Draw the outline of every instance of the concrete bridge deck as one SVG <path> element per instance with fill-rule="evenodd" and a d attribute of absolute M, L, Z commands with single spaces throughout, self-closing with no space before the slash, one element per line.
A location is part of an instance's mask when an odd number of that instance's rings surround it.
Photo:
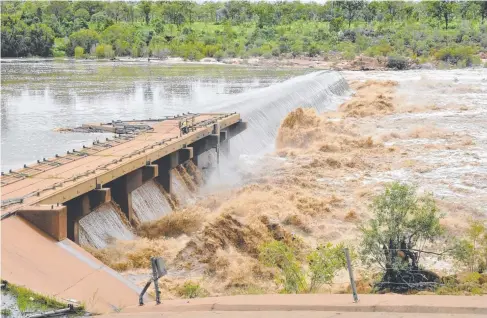
<path fill-rule="evenodd" d="M 127 132 L 123 135 L 76 150 L 70 151 L 65 155 L 39 160 L 37 164 L 29 165 L 19 170 L 2 173 L 1 246 L 1 274 L 3 279 L 15 284 L 25 286 L 39 293 L 64 299 L 73 299 L 85 304 L 89 310 L 102 313 L 137 304 L 139 288 L 130 284 L 114 271 L 108 268 L 78 245 L 79 220 L 101 204 L 114 201 L 131 222 L 135 221 L 131 206 L 131 192 L 144 183 L 155 178 L 167 192 L 171 194 L 171 170 L 189 160 L 197 161 L 198 155 L 210 149 L 228 146 L 228 140 L 246 128 L 246 124 L 241 121 L 239 113 L 226 114 L 193 114 L 143 122 L 150 127 Z M 90 128 L 108 131 L 120 123 L 114 124 L 88 124 Z M 187 127 L 186 133 L 181 133 L 181 125 Z M 128 123 L 133 128 L 138 123 Z"/>
<path fill-rule="evenodd" d="M 134 136 L 129 135 L 93 144 L 92 146 L 78 150 L 68 151 L 67 155 L 41 160 L 37 164 L 26 166 L 22 169 L 3 174 L 1 178 L 2 190 L 2 215 L 19 210 L 26 206 L 37 204 L 56 204 L 65 202 L 96 188 L 97 184 L 102 185 L 173 152 L 212 134 L 214 124 L 218 123 L 221 130 L 240 121 L 240 114 L 196 114 L 198 115 L 168 119 L 153 123 L 152 130 L 146 131 Z M 186 118 L 194 129 L 181 137 L 179 123 Z"/>

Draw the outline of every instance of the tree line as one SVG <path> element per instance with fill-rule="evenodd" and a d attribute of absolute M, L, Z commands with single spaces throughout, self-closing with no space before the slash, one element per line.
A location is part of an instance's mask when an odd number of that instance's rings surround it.
<path fill-rule="evenodd" d="M 50 56 L 106 57 L 121 56 L 179 56 L 189 59 L 262 56 L 266 58 L 285 56 L 327 56 L 339 54 L 343 58 L 351 59 L 360 54 L 372 56 L 384 56 L 399 55 L 416 59 L 436 58 L 451 63 L 472 63 L 468 56 L 487 50 L 487 1 L 460 1 L 446 0 L 413 2 L 401 1 L 329 1 L 324 4 L 293 2 L 260 2 L 238 1 L 197 3 L 188 1 L 45 1 L 2 1 L 1 57 Z M 458 50 L 460 45 L 469 49 Z"/>

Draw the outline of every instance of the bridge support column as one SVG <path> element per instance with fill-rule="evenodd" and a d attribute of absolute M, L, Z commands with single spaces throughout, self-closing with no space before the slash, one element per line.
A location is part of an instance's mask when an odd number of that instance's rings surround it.
<path fill-rule="evenodd" d="M 171 193 L 171 175 L 170 171 L 174 168 L 179 164 L 179 157 L 178 152 L 174 152 L 163 157 L 153 162 L 158 166 L 158 171 L 159 173 L 156 179 L 158 182 L 164 189 L 167 193 Z"/>
<path fill-rule="evenodd" d="M 190 145 L 193 149 L 193 162 L 197 167 L 198 165 L 198 156 L 211 149 L 216 148 L 218 147 L 220 136 L 219 134 L 211 134 L 206 137 L 195 142 Z"/>
<path fill-rule="evenodd" d="M 220 131 L 220 148 L 221 154 L 223 154 L 225 156 L 229 156 L 230 154 L 230 147 L 228 135 L 228 131 Z"/>
<path fill-rule="evenodd" d="M 62 205 L 38 205 L 24 208 L 18 211 L 19 214 L 37 227 L 58 241 L 64 240 L 67 236 L 67 207 Z"/>
<path fill-rule="evenodd" d="M 134 214 L 132 206 L 132 191 L 143 185 L 146 182 L 158 176 L 159 174 L 159 166 L 152 164 L 150 164 L 129 173 L 105 185 L 106 187 L 110 187 L 111 189 L 113 201 L 117 203 L 122 211 L 130 222 L 134 222 Z"/>
<path fill-rule="evenodd" d="M 99 188 L 91 191 L 81 196 L 66 202 L 67 210 L 67 237 L 79 245 L 79 220 L 83 217 L 89 214 L 89 213 L 100 205 L 111 201 L 111 189 L 107 188 Z"/>

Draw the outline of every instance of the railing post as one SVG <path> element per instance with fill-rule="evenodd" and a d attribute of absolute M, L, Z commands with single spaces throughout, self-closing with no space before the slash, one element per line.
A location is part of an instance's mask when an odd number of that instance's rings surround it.
<path fill-rule="evenodd" d="M 167 271 L 165 267 L 164 261 L 159 257 L 151 257 L 152 275 L 148 282 L 147 282 L 139 296 L 139 304 L 140 306 L 144 305 L 143 298 L 144 295 L 152 282 L 154 282 L 154 284 L 156 295 L 156 303 L 160 305 L 160 292 L 158 284 L 158 279 L 163 276 L 167 274 Z"/>
<path fill-rule="evenodd" d="M 349 250 L 348 248 L 345 248 L 344 251 L 346 259 L 348 269 L 353 296 L 354 301 L 356 304 L 359 300 L 356 288 L 354 277 L 353 270 L 350 257 Z"/>

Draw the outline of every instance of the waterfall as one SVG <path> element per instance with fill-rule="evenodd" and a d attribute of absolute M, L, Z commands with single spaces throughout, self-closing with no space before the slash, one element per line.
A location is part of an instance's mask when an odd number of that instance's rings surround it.
<path fill-rule="evenodd" d="M 252 154 L 261 153 L 270 149 L 274 144 L 278 129 L 281 122 L 289 112 L 298 107 L 313 107 L 319 112 L 329 110 L 335 110 L 338 105 L 343 102 L 349 91 L 348 85 L 344 78 L 338 72 L 330 71 L 321 71 L 293 78 L 281 83 L 233 96 L 212 107 L 206 107 L 204 111 L 238 112 L 243 120 L 249 123 L 247 130 L 237 136 L 231 141 L 232 149 L 242 154 Z"/>
<path fill-rule="evenodd" d="M 313 107 L 319 112 L 336 109 L 339 104 L 344 101 L 349 91 L 348 85 L 339 73 L 330 71 L 321 71 L 293 78 L 281 83 L 264 88 L 233 96 L 224 98 L 218 103 L 206 106 L 199 106 L 198 112 L 238 112 L 243 120 L 249 123 L 247 130 L 230 140 L 232 156 L 242 154 L 249 157 L 261 154 L 272 149 L 281 122 L 289 112 L 298 107 Z M 88 215 L 80 220 L 79 236 L 81 245 L 85 244 L 100 248 L 105 247 L 112 238 L 119 239 L 132 239 L 134 236 L 123 214 L 118 212 L 113 204 L 104 204 Z M 143 222 L 159 218 L 172 210 L 168 200 L 155 181 L 150 181 L 132 192 L 132 201 L 134 212 L 139 220 Z M 243 164 L 237 160 L 227 160 L 224 155 L 217 169 L 208 169 L 208 172 L 217 171 L 216 180 L 212 180 L 209 173 L 204 173 L 206 186 L 213 186 L 217 185 L 224 188 L 238 184 L 245 169 L 254 169 L 252 160 L 246 160 Z M 173 194 L 181 207 L 196 202 L 196 197 L 192 189 L 197 188 L 199 183 L 195 178 L 202 178 L 194 174 L 199 172 L 190 170 L 195 167 L 189 167 L 189 173 L 182 167 L 171 170 L 171 186 L 173 190 Z M 208 151 L 201 162 L 206 161 L 208 166 L 214 166 L 216 151 Z"/>
<path fill-rule="evenodd" d="M 155 220 L 171 212 L 172 210 L 171 206 L 168 201 L 161 188 L 154 180 L 152 180 L 147 182 L 132 192 L 132 206 L 135 214 L 141 222 L 145 222 Z"/>
<path fill-rule="evenodd" d="M 176 198 L 179 203 L 179 206 L 183 207 L 188 204 L 191 204 L 195 202 L 195 197 L 186 184 L 183 178 L 177 169 L 171 169 L 171 183 L 172 191 Z"/>
<path fill-rule="evenodd" d="M 107 246 L 110 241 L 114 239 L 129 240 L 134 238 L 134 235 L 131 231 L 125 216 L 120 212 L 112 202 L 102 204 L 89 214 L 79 220 L 79 241 L 80 245 L 90 245 L 96 248 L 103 248 Z"/>

